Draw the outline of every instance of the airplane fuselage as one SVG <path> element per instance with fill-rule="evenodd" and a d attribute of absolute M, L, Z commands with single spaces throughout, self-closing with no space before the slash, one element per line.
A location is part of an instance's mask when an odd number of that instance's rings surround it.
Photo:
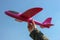
<path fill-rule="evenodd" d="M 18 19 L 18 20 L 25 21 L 25 22 L 30 22 L 31 23 L 32 22 L 32 18 L 27 18 L 25 16 L 21 16 L 21 14 L 18 13 L 16 14 L 10 11 L 5 11 L 5 14 L 16 19 Z M 51 18 L 48 18 L 49 19 L 48 22 L 46 21 L 47 23 L 46 24 L 41 23 L 35 20 L 34 20 L 35 24 L 40 25 L 41 27 L 43 27 L 43 28 L 45 27 L 48 28 L 53 25 L 50 23 L 49 22 Z M 49 23 L 49 24 L 48 23 Z"/>

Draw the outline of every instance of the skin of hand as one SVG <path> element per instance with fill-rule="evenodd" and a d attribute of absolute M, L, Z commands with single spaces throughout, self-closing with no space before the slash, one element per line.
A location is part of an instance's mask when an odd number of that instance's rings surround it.
<path fill-rule="evenodd" d="M 28 21 L 28 28 L 29 32 L 33 32 L 32 31 L 37 28 L 36 27 L 34 20 L 32 20 L 32 23 L 29 23 Z"/>

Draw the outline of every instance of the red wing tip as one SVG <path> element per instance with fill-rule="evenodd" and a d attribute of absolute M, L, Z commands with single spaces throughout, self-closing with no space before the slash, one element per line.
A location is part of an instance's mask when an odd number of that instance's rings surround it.
<path fill-rule="evenodd" d="M 35 8 L 30 8 L 32 9 L 43 10 L 43 8 L 37 7 L 33 7 Z"/>
<path fill-rule="evenodd" d="M 37 7 L 34 8 L 36 9 L 43 10 L 43 8 Z"/>
<path fill-rule="evenodd" d="M 38 11 L 42 11 L 44 9 L 42 8 L 37 8 Z"/>

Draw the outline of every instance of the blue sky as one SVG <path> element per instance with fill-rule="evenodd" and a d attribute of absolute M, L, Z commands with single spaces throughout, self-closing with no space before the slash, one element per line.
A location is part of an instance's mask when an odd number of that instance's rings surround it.
<path fill-rule="evenodd" d="M 52 17 L 52 23 L 55 25 L 51 27 L 52 28 L 46 29 L 48 28 L 42 29 L 38 26 L 36 27 L 43 32 L 49 39 L 50 40 L 60 40 L 60 26 L 59 28 L 60 24 L 60 0 L 0 0 L 0 40 L 32 40 L 29 36 L 30 33 L 29 32 L 27 28 L 27 23 L 25 22 L 19 23 L 21 22 L 16 22 L 13 18 L 9 17 L 6 15 L 5 15 L 4 11 L 9 10 L 11 10 L 16 11 L 21 13 L 30 8 L 37 7 L 41 7 L 44 9 L 42 11 L 33 17 L 35 20 L 42 22 L 47 18 L 50 17 Z"/>

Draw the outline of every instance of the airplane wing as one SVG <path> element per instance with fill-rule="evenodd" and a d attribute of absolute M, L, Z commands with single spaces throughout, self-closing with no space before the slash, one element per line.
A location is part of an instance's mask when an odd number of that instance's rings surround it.
<path fill-rule="evenodd" d="M 23 17 L 27 18 L 27 19 L 32 17 L 42 10 L 43 9 L 38 7 L 36 8 L 32 8 L 26 11 L 19 16 Z"/>

